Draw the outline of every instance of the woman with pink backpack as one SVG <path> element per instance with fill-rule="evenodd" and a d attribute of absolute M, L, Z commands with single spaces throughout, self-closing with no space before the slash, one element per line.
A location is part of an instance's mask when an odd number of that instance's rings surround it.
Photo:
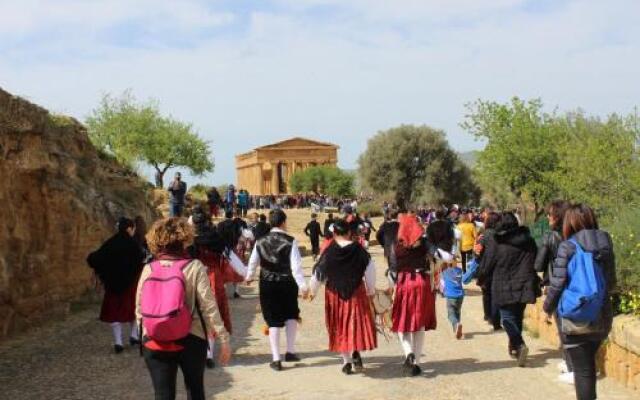
<path fill-rule="evenodd" d="M 230 358 L 229 334 L 224 327 L 210 284 L 206 268 L 200 261 L 190 258 L 186 250 L 193 242 L 194 231 L 184 218 L 168 218 L 156 222 L 146 236 L 149 247 L 154 257 L 154 261 L 144 267 L 139 281 L 136 299 L 136 318 L 141 327 L 142 337 L 142 352 L 153 383 L 156 400 L 175 399 L 177 372 L 179 366 L 183 374 L 188 400 L 205 400 L 203 380 L 208 343 L 207 338 L 217 338 L 220 342 L 219 362 L 223 365 L 227 364 Z"/>

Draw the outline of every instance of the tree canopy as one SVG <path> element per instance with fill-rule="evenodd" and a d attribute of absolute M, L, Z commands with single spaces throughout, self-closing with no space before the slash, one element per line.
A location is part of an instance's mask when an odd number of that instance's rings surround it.
<path fill-rule="evenodd" d="M 297 193 L 312 192 L 316 194 L 325 194 L 337 197 L 350 196 L 354 194 L 354 176 L 336 167 L 324 166 L 314 166 L 294 173 L 291 177 L 289 183 L 292 192 Z"/>
<path fill-rule="evenodd" d="M 615 115 L 608 116 L 605 121 L 587 116 L 581 111 L 562 114 L 542 112 L 543 103 L 538 99 L 525 101 L 514 97 L 510 102 L 504 104 L 480 100 L 467 105 L 469 112 L 462 126 L 477 137 L 486 141 L 486 147 L 479 155 L 476 172 L 485 192 L 497 194 L 506 189 L 514 199 L 533 205 L 536 219 L 542 216 L 546 204 L 557 197 L 586 202 L 596 209 L 610 213 L 625 204 L 634 203 L 640 196 L 640 162 L 638 156 L 638 118 L 634 115 L 625 118 Z"/>
<path fill-rule="evenodd" d="M 164 174 L 171 167 L 184 167 L 190 170 L 193 174 L 198 175 L 213 171 L 214 165 L 209 143 L 200 138 L 192 125 L 161 114 L 157 102 L 151 101 L 144 103 L 137 102 L 130 92 L 126 91 L 120 97 L 114 97 L 108 94 L 103 97 L 98 107 L 92 111 L 86 121 L 90 139 L 99 150 L 114 155 L 118 161 L 131 167 L 138 162 L 144 162 L 154 167 L 156 171 L 156 185 L 162 186 Z"/>
<path fill-rule="evenodd" d="M 464 203 L 478 200 L 480 194 L 479 190 L 471 178 L 470 170 L 459 158 L 457 154 L 450 148 L 443 132 L 426 126 L 401 125 L 401 126 L 380 132 L 368 140 L 367 150 L 358 159 L 358 171 L 364 184 L 378 193 L 393 193 L 398 204 L 407 206 L 420 201 L 439 203 L 449 202 Z"/>

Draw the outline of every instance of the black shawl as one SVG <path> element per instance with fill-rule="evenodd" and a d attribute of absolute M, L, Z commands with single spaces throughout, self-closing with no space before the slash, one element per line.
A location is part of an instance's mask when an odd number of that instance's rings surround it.
<path fill-rule="evenodd" d="M 142 249 L 134 239 L 126 233 L 117 233 L 109 239 L 96 251 L 90 254 L 87 259 L 87 263 L 95 272 L 107 291 L 118 293 L 122 293 L 136 282 L 141 272 L 143 265 L 144 254 Z"/>
<path fill-rule="evenodd" d="M 326 283 L 326 287 L 338 293 L 339 297 L 344 300 L 350 299 L 355 291 L 362 283 L 365 271 L 370 261 L 370 255 L 359 243 L 354 242 L 344 247 L 342 247 L 334 241 L 325 251 L 316 264 L 313 269 L 313 273 L 318 281 Z"/>

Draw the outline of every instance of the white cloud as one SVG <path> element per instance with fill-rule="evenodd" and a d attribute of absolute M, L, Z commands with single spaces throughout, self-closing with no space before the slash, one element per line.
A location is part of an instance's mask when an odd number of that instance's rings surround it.
<path fill-rule="evenodd" d="M 97 102 L 102 91 L 117 92 L 130 87 L 139 98 L 154 97 L 175 117 L 190 121 L 213 143 L 216 162 L 215 182 L 234 180 L 233 156 L 252 147 L 294 135 L 307 135 L 341 144 L 341 165 L 352 169 L 370 134 L 401 123 L 424 123 L 447 130 L 452 146 L 465 151 L 478 145 L 457 126 L 464 114 L 463 103 L 479 98 L 505 100 L 514 95 L 542 98 L 548 106 L 570 109 L 580 106 L 592 113 L 627 112 L 637 105 L 640 88 L 636 75 L 640 67 L 640 29 L 634 19 L 640 9 L 640 3 L 633 0 L 609 2 L 591 0 L 562 2 L 543 12 L 528 12 L 522 1 L 397 1 L 277 0 L 282 8 L 238 16 L 239 10 L 211 10 L 198 1 L 180 2 L 181 12 L 173 8 L 177 2 L 153 1 L 157 8 L 149 7 L 150 0 L 144 0 L 129 10 L 123 1 L 109 2 L 92 21 L 91 12 L 81 7 L 61 10 L 61 15 L 48 18 L 38 12 L 13 22 L 27 37 L 34 29 L 95 26 L 100 30 L 133 19 L 162 29 L 164 17 L 186 33 L 197 27 L 229 23 L 242 24 L 235 34 L 205 37 L 189 47 L 163 46 L 140 48 L 121 47 L 79 34 L 44 41 L 41 47 L 20 46 L 4 53 L 0 61 L 0 85 L 51 108 L 83 118 Z M 61 53 L 75 48 L 84 51 L 84 56 L 49 60 L 47 55 Z M 314 6 L 336 7 L 334 12 L 315 18 Z M 431 15 L 446 16 L 447 24 L 432 20 Z M 4 17 L 0 0 L 0 27 Z M 78 2 L 61 0 L 73 6 Z"/>

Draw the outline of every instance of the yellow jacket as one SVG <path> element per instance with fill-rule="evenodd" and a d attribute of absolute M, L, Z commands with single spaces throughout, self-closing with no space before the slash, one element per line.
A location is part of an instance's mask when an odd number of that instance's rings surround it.
<path fill-rule="evenodd" d="M 470 222 L 463 222 L 458 224 L 458 228 L 462 234 L 460 241 L 460 250 L 464 252 L 473 250 L 476 238 L 476 229 L 474 224 Z"/>

